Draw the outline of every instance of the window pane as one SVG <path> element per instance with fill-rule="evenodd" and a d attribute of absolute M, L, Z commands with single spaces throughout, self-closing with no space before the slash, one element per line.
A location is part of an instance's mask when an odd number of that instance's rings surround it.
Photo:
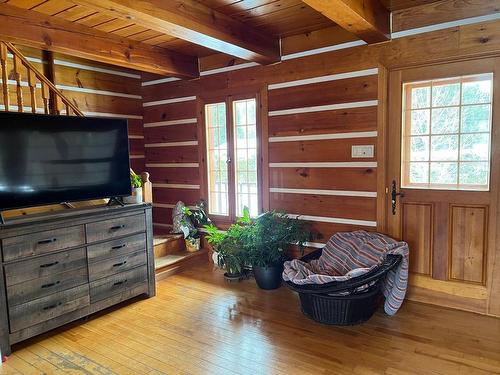
<path fill-rule="evenodd" d="M 411 110 L 411 134 L 414 135 L 428 134 L 430 127 L 430 110 L 426 109 L 427 110 Z"/>
<path fill-rule="evenodd" d="M 254 99 L 235 101 L 233 104 L 235 133 L 236 135 L 235 153 L 237 158 L 235 167 L 236 187 L 236 201 L 237 215 L 242 217 L 244 207 L 248 207 L 252 216 L 256 216 L 258 212 L 257 171 L 257 152 L 256 129 L 256 101 Z"/>
<path fill-rule="evenodd" d="M 479 133 L 481 134 L 465 134 L 461 136 L 460 143 L 460 159 L 470 161 L 488 161 L 489 157 L 489 134 Z"/>
<path fill-rule="evenodd" d="M 491 105 L 480 105 L 466 106 L 462 107 L 461 124 L 461 131 L 465 133 L 476 132 L 489 132 L 490 128 L 491 120 L 490 118 L 491 114 Z"/>
<path fill-rule="evenodd" d="M 413 109 L 422 108 L 426 108 L 430 107 L 430 87 L 420 87 L 418 88 L 412 88 L 411 95 L 411 108 Z"/>
<path fill-rule="evenodd" d="M 443 136 L 431 136 L 431 161 L 454 161 L 458 160 L 458 136 L 454 135 L 450 136 L 447 135 Z"/>
<path fill-rule="evenodd" d="M 411 137 L 410 154 L 410 161 L 429 161 L 429 139 L 428 135 L 423 137 Z"/>
<path fill-rule="evenodd" d="M 409 176 L 410 180 L 410 183 L 420 184 L 421 183 L 428 183 L 429 177 L 429 164 L 427 163 L 410 163 L 410 172 Z"/>
<path fill-rule="evenodd" d="M 229 215 L 228 176 L 227 155 L 228 157 L 227 140 L 226 117 L 226 108 L 225 103 L 217 103 L 215 104 L 209 104 L 205 106 L 207 135 L 207 149 L 208 175 L 209 203 L 209 213 L 220 215 Z"/>
<path fill-rule="evenodd" d="M 467 162 L 465 163 L 460 163 L 460 184 L 473 185 L 481 185 L 485 186 L 488 185 L 488 178 L 489 172 L 488 163 L 484 162 Z"/>
<path fill-rule="evenodd" d="M 491 101 L 492 82 L 491 78 L 489 79 L 481 80 L 469 82 L 464 82 L 462 89 L 462 104 L 490 103 Z"/>
<path fill-rule="evenodd" d="M 458 176 L 458 167 L 457 163 L 436 163 L 432 162 L 430 165 L 430 183 L 439 184 L 457 184 Z"/>
<path fill-rule="evenodd" d="M 452 107 L 450 108 L 441 108 L 432 110 L 432 120 L 431 130 L 433 134 L 440 134 L 459 133 L 459 107 Z"/>
<path fill-rule="evenodd" d="M 435 107 L 449 106 L 454 105 L 458 105 L 460 101 L 460 83 L 456 83 L 454 84 L 438 84 L 433 86 L 432 91 L 432 106 Z"/>
<path fill-rule="evenodd" d="M 492 108 L 492 90 L 493 74 L 480 74 L 482 75 L 449 78 L 425 82 L 407 83 L 403 86 L 403 97 L 412 101 L 406 105 L 412 109 L 403 116 L 402 179 L 403 187 L 437 189 L 489 190 Z M 407 90 L 410 90 L 410 99 Z"/>

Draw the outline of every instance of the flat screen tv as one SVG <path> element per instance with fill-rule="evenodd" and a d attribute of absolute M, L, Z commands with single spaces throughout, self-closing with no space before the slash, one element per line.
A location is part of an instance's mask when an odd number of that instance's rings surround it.
<path fill-rule="evenodd" d="M 131 194 L 127 120 L 122 119 L 62 116 L 0 112 L 0 210 L 74 201 L 126 196 Z"/>

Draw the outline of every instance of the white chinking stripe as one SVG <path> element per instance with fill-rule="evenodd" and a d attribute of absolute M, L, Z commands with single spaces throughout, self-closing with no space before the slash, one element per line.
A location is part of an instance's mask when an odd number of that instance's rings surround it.
<path fill-rule="evenodd" d="M 353 102 L 327 105 L 307 107 L 295 108 L 283 110 L 269 111 L 268 116 L 278 116 L 296 114 L 316 112 L 335 110 L 353 108 L 369 107 L 378 105 L 378 100 L 371 100 L 367 101 Z"/>
<path fill-rule="evenodd" d="M 70 67 L 74 68 L 79 69 L 98 72 L 104 73 L 121 76 L 136 79 L 141 79 L 141 75 L 111 69 L 96 67 L 88 65 L 76 63 L 71 62 L 63 60 L 55 59 L 54 62 L 55 65 Z"/>
<path fill-rule="evenodd" d="M 143 107 L 148 107 L 161 105 L 168 104 L 178 103 L 183 102 L 196 100 L 196 96 L 189 96 L 185 97 L 181 97 L 168 99 L 156 101 L 148 102 L 143 103 Z"/>
<path fill-rule="evenodd" d="M 26 57 L 27 60 L 34 63 L 45 64 L 46 62 L 38 58 L 32 57 Z M 7 56 L 10 59 L 14 58 L 12 57 L 14 56 L 10 53 L 8 53 Z"/>
<path fill-rule="evenodd" d="M 368 44 L 361 40 L 353 41 L 334 45 L 305 51 L 304 51 L 281 56 L 281 61 L 284 61 L 304 57 L 333 51 L 361 46 Z"/>
<path fill-rule="evenodd" d="M 173 204 L 169 204 L 157 203 L 153 203 L 153 207 L 163 208 L 167 208 L 172 209 L 177 205 Z M 196 207 L 194 206 L 185 206 L 191 209 L 196 209 Z"/>
<path fill-rule="evenodd" d="M 133 115 L 121 114 L 109 113 L 99 112 L 83 111 L 82 113 L 86 116 L 99 117 L 112 118 L 116 118 L 135 119 L 139 120 L 143 119 L 143 115 Z M 63 110 L 59 113 L 63 114 L 66 114 L 66 110 Z"/>
<path fill-rule="evenodd" d="M 353 167 L 366 168 L 377 168 L 377 162 L 278 162 L 276 163 L 269 163 L 269 168 L 349 168 Z"/>
<path fill-rule="evenodd" d="M 358 225 L 363 226 L 376 227 L 377 223 L 375 221 L 371 221 L 352 219 L 339 218 L 327 217 L 315 216 L 295 214 L 288 214 L 287 216 L 291 218 L 297 218 L 301 220 L 330 223 L 343 224 Z"/>
<path fill-rule="evenodd" d="M 260 64 L 253 62 L 248 62 L 250 63 L 246 63 L 229 66 L 205 71 L 200 71 L 200 76 L 204 76 L 209 75 L 221 73 L 230 71 L 242 69 L 257 66 L 261 65 Z"/>
<path fill-rule="evenodd" d="M 169 126 L 198 123 L 197 122 L 197 118 L 188 118 L 190 119 L 185 119 L 173 120 L 156 122 L 148 123 L 144 123 L 143 127 L 148 128 L 154 127 Z"/>
<path fill-rule="evenodd" d="M 170 228 L 174 225 L 170 224 L 156 223 L 155 223 L 153 223 L 153 226 L 161 227 Z"/>
<path fill-rule="evenodd" d="M 190 146 L 197 146 L 199 142 L 195 141 L 183 141 L 181 142 L 175 142 L 159 143 L 145 144 L 146 149 L 147 148 L 162 147 L 171 147 Z"/>
<path fill-rule="evenodd" d="M 320 195 L 341 196 L 358 197 L 362 197 L 377 198 L 377 192 L 361 191 L 334 190 L 316 189 L 303 189 L 281 188 L 271 188 L 268 190 L 272 193 L 277 193 L 300 194 Z"/>
<path fill-rule="evenodd" d="M 131 139 L 144 139 L 144 136 L 142 135 L 131 135 L 129 134 L 128 138 Z"/>
<path fill-rule="evenodd" d="M 130 155 L 130 159 L 144 159 L 145 157 L 145 155 Z"/>
<path fill-rule="evenodd" d="M 146 86 L 156 85 L 180 80 L 180 78 L 172 77 L 167 77 L 169 78 L 164 78 L 155 80 L 147 81 L 141 83 L 141 86 L 145 87 Z"/>
<path fill-rule="evenodd" d="M 134 99 L 142 99 L 142 95 L 137 95 L 117 92 L 87 88 L 76 87 L 72 86 L 64 85 L 56 85 L 56 88 L 60 90 L 87 93 L 91 94 L 100 95 L 120 97 Z"/>
<path fill-rule="evenodd" d="M 199 168 L 199 163 L 148 163 L 147 162 L 146 167 L 151 168 Z"/>
<path fill-rule="evenodd" d="M 268 90 L 273 90 L 292 87 L 305 85 L 338 80 L 360 77 L 366 76 L 377 75 L 378 73 L 378 68 L 371 68 L 373 69 L 368 69 L 357 71 L 335 74 L 304 79 L 268 85 Z"/>
<path fill-rule="evenodd" d="M 182 184 L 169 184 L 157 183 L 153 183 L 152 186 L 158 188 L 163 188 L 182 189 L 200 189 L 200 185 Z"/>
<path fill-rule="evenodd" d="M 377 137 L 377 131 L 370 131 L 366 132 L 350 132 L 344 133 L 322 134 L 295 136 L 269 137 L 269 143 L 278 142 L 306 141 L 323 140 L 343 139 L 360 138 L 366 138 Z"/>
<path fill-rule="evenodd" d="M 391 34 L 391 38 L 394 39 L 425 33 L 435 31 L 461 26 L 496 20 L 500 19 L 500 12 L 493 14 L 473 17 L 452 21 L 440 23 L 422 27 L 395 32 Z"/>

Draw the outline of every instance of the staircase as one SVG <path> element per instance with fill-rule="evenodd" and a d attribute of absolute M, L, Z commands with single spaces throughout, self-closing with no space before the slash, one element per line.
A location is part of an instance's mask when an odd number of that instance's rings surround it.
<path fill-rule="evenodd" d="M 186 251 L 184 239 L 183 235 L 179 234 L 168 234 L 170 235 L 154 236 L 154 243 L 155 266 L 156 274 L 156 279 L 160 280 L 177 273 L 186 268 L 201 263 L 207 263 L 208 259 L 208 250 L 203 248 L 196 252 L 190 252 Z"/>

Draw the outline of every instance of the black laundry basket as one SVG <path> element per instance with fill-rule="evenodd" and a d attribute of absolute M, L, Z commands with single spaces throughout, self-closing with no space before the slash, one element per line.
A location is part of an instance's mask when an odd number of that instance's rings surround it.
<path fill-rule="evenodd" d="M 384 262 L 366 274 L 341 282 L 334 282 L 323 284 L 314 284 L 300 285 L 287 281 L 288 286 L 299 294 L 302 312 L 308 317 L 320 323 L 334 325 L 355 325 L 366 321 L 371 318 L 377 308 L 382 297 L 381 284 L 387 273 L 401 262 L 402 255 L 388 254 Z M 319 249 L 300 259 L 305 262 L 321 257 L 322 249 Z M 366 284 L 368 287 L 358 291 L 356 290 Z"/>

